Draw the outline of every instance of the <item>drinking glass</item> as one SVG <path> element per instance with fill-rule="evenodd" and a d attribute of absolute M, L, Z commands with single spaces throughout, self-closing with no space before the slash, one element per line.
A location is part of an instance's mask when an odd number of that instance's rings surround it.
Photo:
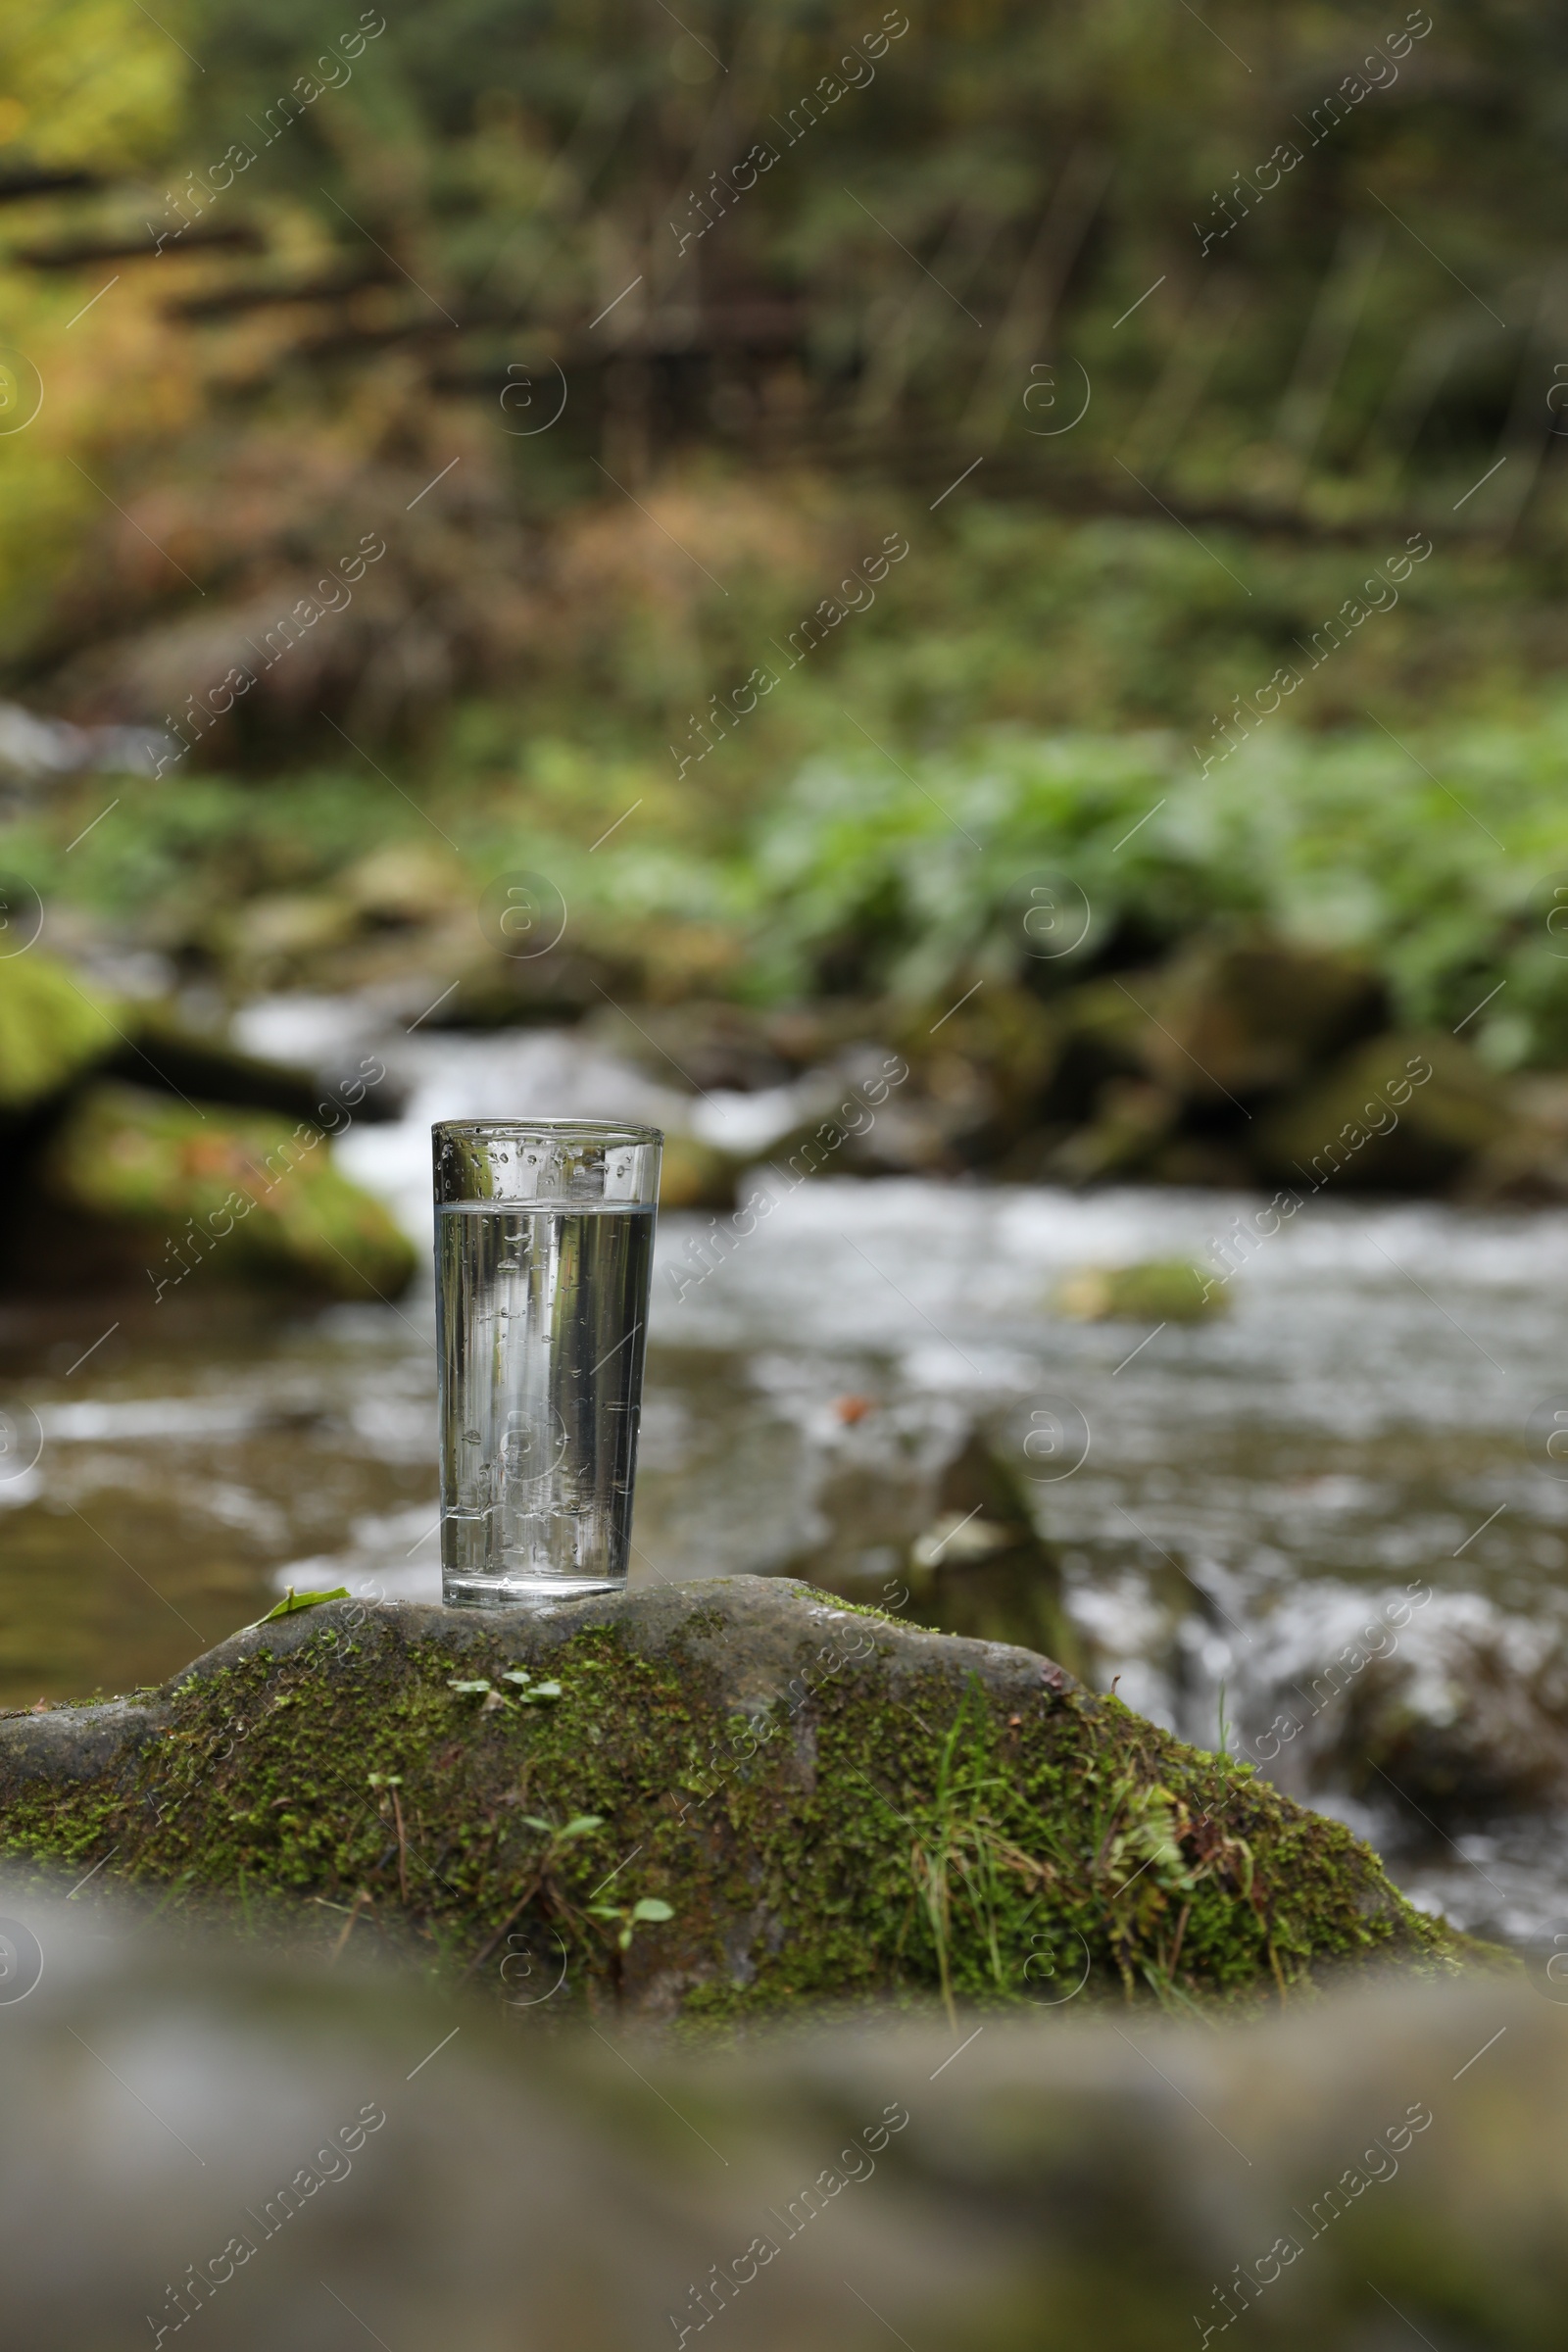
<path fill-rule="evenodd" d="M 654 1128 L 606 1121 L 455 1120 L 432 1128 L 440 1396 L 443 1593 L 449 1603 L 482 1606 L 618 1589 L 626 1577 L 662 1133 Z"/>

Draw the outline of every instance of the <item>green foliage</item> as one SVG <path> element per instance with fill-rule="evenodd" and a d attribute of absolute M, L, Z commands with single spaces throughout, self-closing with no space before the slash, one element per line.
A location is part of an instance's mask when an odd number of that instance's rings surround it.
<path fill-rule="evenodd" d="M 1450 1030 L 1505 983 L 1464 1037 L 1497 1069 L 1568 1061 L 1568 965 L 1555 879 L 1568 873 L 1568 831 L 1560 781 L 1568 756 L 1568 706 L 1556 700 L 1509 720 L 1310 734 L 1279 717 L 1207 771 L 1171 734 L 969 732 L 948 749 L 884 757 L 863 741 L 813 757 L 745 826 L 710 821 L 675 796 L 644 834 L 638 816 L 591 847 L 638 797 L 623 769 L 608 794 L 592 757 L 539 749 L 518 779 L 458 770 L 425 803 L 462 855 L 474 901 L 490 875 L 518 867 L 549 872 L 566 897 L 575 942 L 673 957 L 689 923 L 732 941 L 730 987 L 764 1001 L 808 994 L 825 984 L 949 1004 L 976 981 L 1024 981 L 1047 996 L 1114 958 L 1154 958 L 1191 932 L 1258 920 L 1291 939 L 1359 953 L 1385 976 L 1400 1026 Z M 141 917 L 154 937 L 213 945 L 213 925 L 249 883 L 331 891 L 370 838 L 431 838 L 376 781 L 326 773 L 261 792 L 233 780 L 125 784 L 128 835 L 82 843 L 72 874 L 89 905 Z M 12 869 L 47 891 L 80 804 L 12 837 Z M 0 1017 L 8 979 L 35 959 L 0 964 Z"/>
<path fill-rule="evenodd" d="M 1027 977 L 1047 989 L 1077 977 L 1116 941 L 1138 941 L 1151 956 L 1197 927 L 1258 916 L 1288 937 L 1364 952 L 1387 976 L 1399 1017 L 1410 1025 L 1452 1028 L 1500 981 L 1508 993 L 1470 1035 L 1497 1065 L 1568 1059 L 1568 965 L 1553 879 L 1568 868 L 1568 832 L 1560 782 L 1568 748 L 1568 708 L 1559 705 L 1526 725 L 1479 724 L 1396 742 L 1378 734 L 1309 739 L 1277 725 L 1204 775 L 1169 738 L 1001 738 L 895 767 L 863 759 L 818 761 L 804 771 L 760 829 L 757 858 L 771 915 L 757 960 L 783 987 L 809 985 L 814 961 L 847 935 L 857 943 L 866 984 L 926 999 L 970 979 Z M 1023 928 L 1032 905 L 1047 908 L 1032 934 Z M 1050 897 L 1030 900 L 1039 875 Z"/>
<path fill-rule="evenodd" d="M 9 0 L 0 29 L 0 143 L 13 154 L 55 166 L 85 166 L 97 172 L 147 162 L 166 148 L 183 114 L 189 76 L 175 40 L 126 0 Z M 172 0 L 165 18 L 182 30 L 180 0 Z"/>
<path fill-rule="evenodd" d="M 283 1600 L 257 1622 L 264 1625 L 279 1620 L 287 1616 L 318 1606 L 330 1601 L 349 1597 L 348 1589 L 341 1587 L 319 1592 L 298 1592 L 290 1586 Z"/>
<path fill-rule="evenodd" d="M 26 1 L 0 36 L 0 168 L 87 165 L 108 182 L 4 208 L 0 292 L 49 393 L 36 424 L 0 442 L 0 650 L 15 691 L 203 730 L 177 768 L 104 818 L 95 781 L 10 828 L 9 861 L 42 890 L 117 915 L 195 965 L 240 961 L 231 936 L 255 895 L 321 892 L 378 841 L 430 822 L 481 879 L 516 864 L 550 871 L 590 942 L 708 926 L 741 946 L 723 984 L 765 999 L 825 986 L 924 995 L 1018 968 L 1015 889 L 1036 860 L 1089 894 L 1092 961 L 1244 915 L 1371 953 L 1408 1022 L 1451 1026 L 1499 987 L 1473 1036 L 1498 1067 L 1568 1057 L 1561 965 L 1530 896 L 1563 857 L 1553 798 L 1566 726 L 1548 697 L 1568 656 L 1552 270 L 1533 191 L 1556 171 L 1568 59 L 1542 0 L 1390 17 L 1374 85 L 1365 19 L 1348 4 L 1171 11 L 1167 0 L 922 9 L 808 129 L 790 115 L 879 20 L 857 0 L 717 0 L 694 28 L 607 0 L 417 0 L 386 15 L 204 0 L 156 26 L 133 0 Z M 217 732 L 197 714 L 229 662 L 340 554 L 349 516 L 388 542 L 352 607 L 259 676 Z M 1389 606 L 1308 674 L 1283 716 L 1204 780 L 1191 770 L 1424 517 L 1438 549 Z M 910 552 L 806 660 L 778 651 L 891 530 Z M 560 426 L 520 436 L 499 391 L 522 360 L 570 383 Z M 760 663 L 779 664 L 779 685 L 737 723 L 716 718 Z M 761 138 L 778 160 L 744 192 L 714 184 Z M 178 189 L 208 243 L 153 244 Z M 230 140 L 255 149 L 241 174 L 212 185 Z M 1267 187 L 1258 166 L 1285 141 L 1300 158 Z M 1083 369 L 1093 394 L 1080 422 L 1058 432 Z M 1083 966 L 1030 964 L 1042 987 Z"/>

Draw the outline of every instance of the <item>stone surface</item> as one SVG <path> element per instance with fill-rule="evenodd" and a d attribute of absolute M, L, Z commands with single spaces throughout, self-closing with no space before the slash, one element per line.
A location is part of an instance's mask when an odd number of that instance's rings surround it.
<path fill-rule="evenodd" d="M 1367 1847 L 1254 1776 L 1177 1740 L 1029 1650 L 933 1633 L 783 1580 L 736 1577 L 520 1610 L 333 1602 L 239 1633 L 159 1691 L 93 1706 L 0 1718 L 0 1854 L 157 1889 L 179 1906 L 237 1905 L 247 1928 L 288 1947 L 351 1935 L 499 1987 L 516 1935 L 560 1956 L 567 2005 L 716 2020 L 845 1999 L 1021 2005 L 1077 1975 L 1095 1997 L 1250 2005 L 1387 1961 L 1438 1976 L 1462 1968 L 1472 1948 L 1403 1902 Z"/>
<path fill-rule="evenodd" d="M 353 2343 L 462 2345 L 464 2352 L 630 2352 L 720 2341 L 740 2352 L 1142 2352 L 1208 2342 L 1245 2315 L 1246 2341 L 1280 2352 L 1392 2352 L 1423 2341 L 1441 2352 L 1545 2352 L 1560 2345 L 1568 2282 L 1568 2194 L 1559 2123 L 1568 2095 L 1568 2015 L 1523 1984 L 1377 1988 L 1223 2033 L 1063 2003 L 1025 2016 L 767 2036 L 702 2057 L 597 2031 L 526 2032 L 561 2004 L 515 1970 L 502 2015 L 342 1959 L 335 1973 L 192 1949 L 82 1893 L 62 1905 L 0 1882 L 0 1935 L 21 1964 L 0 1987 L 0 2352 L 169 2345 L 188 2320 L 222 2352 L 336 2352 Z"/>

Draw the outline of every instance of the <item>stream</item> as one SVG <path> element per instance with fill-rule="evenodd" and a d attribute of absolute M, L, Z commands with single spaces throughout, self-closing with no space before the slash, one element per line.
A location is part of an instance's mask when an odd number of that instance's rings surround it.
<path fill-rule="evenodd" d="M 1080 1267 L 1161 1257 L 1201 1258 L 1251 1200 L 1177 1190 L 1063 1191 L 822 1176 L 793 1192 L 712 1273 L 678 1298 L 669 1274 L 708 1216 L 662 1218 L 636 1503 L 634 1580 L 823 1570 L 836 1591 L 932 1622 L 909 1589 L 910 1505 L 976 1424 L 1029 1485 L 1040 1530 L 1055 1546 L 1094 1682 L 1190 1740 L 1231 1745 L 1374 1840 L 1413 1898 L 1468 1929 L 1542 1947 L 1568 1929 L 1568 1836 L 1522 1767 L 1494 1801 L 1416 1808 L 1355 1747 L 1356 1713 L 1396 1655 L 1405 1697 L 1440 1734 L 1456 1713 L 1452 1658 L 1483 1652 L 1503 1765 L 1526 1735 L 1549 1745 L 1568 1717 L 1568 1467 L 1547 1449 L 1557 1402 L 1567 1415 L 1568 1211 L 1479 1212 L 1427 1203 L 1315 1200 L 1259 1247 L 1229 1285 L 1230 1313 L 1201 1327 L 1074 1324 L 1053 1310 L 1060 1281 Z M 0 1458 L 0 1705 L 152 1683 L 265 1610 L 288 1584 L 438 1598 L 432 1303 L 427 1285 L 394 1305 L 315 1310 L 134 1302 L 102 1337 L 81 1308 L 10 1307 L 0 1318 L 0 1372 L 11 1425 L 42 1432 Z M 400 1122 L 350 1131 L 337 1156 L 422 1239 L 430 1229 L 428 1126 L 435 1117 L 540 1112 L 659 1119 L 760 1155 L 799 1118 L 810 1087 L 692 1100 L 564 1032 L 408 1035 L 371 1003 L 285 998 L 251 1007 L 235 1026 L 242 1045 L 307 1062 L 373 1047 L 410 1094 Z M 1371 1666 L 1353 1645 L 1370 1626 L 1380 1630 Z"/>

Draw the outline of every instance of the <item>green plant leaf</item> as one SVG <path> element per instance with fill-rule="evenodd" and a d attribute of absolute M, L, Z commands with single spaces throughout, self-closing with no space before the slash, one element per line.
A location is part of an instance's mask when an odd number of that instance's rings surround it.
<path fill-rule="evenodd" d="M 526 1670 L 516 1667 L 504 1671 L 500 1678 L 504 1681 L 523 1686 L 528 1685 L 532 1680 L 531 1676 Z"/>
<path fill-rule="evenodd" d="M 558 1682 L 546 1682 L 535 1686 L 522 1694 L 522 1703 L 552 1702 L 563 1695 L 563 1686 Z"/>
<path fill-rule="evenodd" d="M 456 1680 L 449 1682 L 448 1688 L 459 1694 L 479 1694 L 488 1693 L 493 1688 L 488 1680 Z"/>
<path fill-rule="evenodd" d="M 561 1838 L 575 1838 L 597 1830 L 603 1826 L 603 1817 L 592 1815 L 581 1815 L 572 1818 L 559 1833 Z"/>
<path fill-rule="evenodd" d="M 348 1588 L 341 1586 L 330 1591 L 298 1592 L 291 1587 L 282 1600 L 248 1630 L 284 1618 L 289 1615 L 332 1601 L 351 1597 Z"/>
<path fill-rule="evenodd" d="M 639 1899 L 632 1908 L 631 1917 L 634 1922 L 666 1922 L 674 1917 L 673 1908 L 661 1898 L 644 1897 Z"/>

